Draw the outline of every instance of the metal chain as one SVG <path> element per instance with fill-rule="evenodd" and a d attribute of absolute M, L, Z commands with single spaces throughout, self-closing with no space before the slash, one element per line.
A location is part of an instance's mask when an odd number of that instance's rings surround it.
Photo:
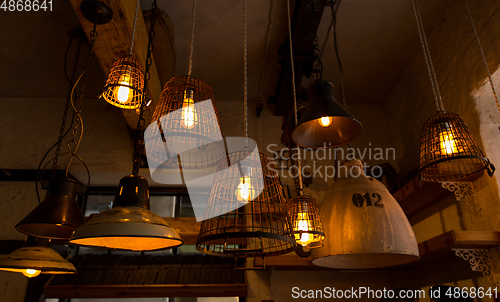
<path fill-rule="evenodd" d="M 248 121 L 247 110 L 248 112 L 247 105 L 247 89 L 248 81 L 247 60 L 247 2 L 248 1 L 244 0 L 244 52 L 244 125 L 244 135 L 247 140 L 248 136 Z"/>
<path fill-rule="evenodd" d="M 192 64 L 194 45 L 194 40 L 195 26 L 195 22 L 196 4 L 196 0 L 193 0 L 193 4 L 192 23 L 191 35 L 190 50 L 189 62 L 188 71 L 188 76 L 191 76 L 192 68 Z"/>
<path fill-rule="evenodd" d="M 471 21 L 474 33 L 479 46 L 484 63 L 487 71 L 488 77 L 491 87 L 496 103 L 497 107 L 500 112 L 500 105 L 497 96 L 493 81 L 492 80 L 491 74 L 488 65 L 482 45 L 480 40 L 478 34 L 472 15 L 467 0 L 464 0 L 468 13 L 470 21 Z"/>
<path fill-rule="evenodd" d="M 77 46 L 77 50 L 75 56 L 72 72 L 70 79 L 70 83 L 63 115 L 62 122 L 55 152 L 55 156 L 53 162 L 52 172 L 51 175 L 51 179 L 55 178 L 58 163 L 58 159 L 60 152 L 61 147 L 64 134 L 66 121 L 71 99 L 71 94 L 75 80 L 76 75 L 81 51 L 82 41 L 81 37 Z"/>
<path fill-rule="evenodd" d="M 144 86 L 140 109 L 139 118 L 136 131 L 136 136 L 134 146 L 134 155 L 132 156 L 133 164 L 133 174 L 136 175 L 139 173 L 141 153 L 141 148 L 144 143 L 144 135 L 143 131 L 145 124 L 144 113 L 146 105 L 147 104 L 146 99 L 148 92 L 148 83 L 150 78 L 150 74 L 149 72 L 152 61 L 153 44 L 152 43 L 155 35 L 154 28 L 156 21 L 157 2 L 158 1 L 154 0 L 152 7 L 152 13 L 150 21 L 151 22 L 149 34 L 148 47 L 147 54 L 145 71 L 144 76 Z"/>
<path fill-rule="evenodd" d="M 135 34 L 137 21 L 138 13 L 140 4 L 140 0 L 137 0 L 136 9 L 134 18 L 134 22 L 133 27 L 131 40 L 129 52 L 129 57 L 133 56 L 132 55 L 132 51 L 134 43 Z"/>

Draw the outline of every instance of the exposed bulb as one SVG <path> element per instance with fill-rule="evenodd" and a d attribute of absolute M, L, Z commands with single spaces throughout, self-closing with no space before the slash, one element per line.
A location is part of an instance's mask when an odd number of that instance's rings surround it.
<path fill-rule="evenodd" d="M 253 199 L 253 188 L 251 184 L 251 178 L 249 177 L 241 177 L 240 180 L 240 184 L 239 184 L 235 194 L 236 194 L 238 202 L 239 201 L 249 201 Z"/>
<path fill-rule="evenodd" d="M 193 90 L 189 89 L 188 89 L 184 91 L 184 96 L 182 108 L 181 118 L 182 122 L 181 121 L 182 126 L 188 129 L 190 129 L 194 127 L 196 122 L 198 121 L 198 117 L 196 112 L 194 108 L 194 101 Z"/>
<path fill-rule="evenodd" d="M 41 271 L 42 270 L 30 269 L 24 269 L 26 270 L 22 270 L 23 275 L 29 278 L 35 277 L 39 275 L 40 275 Z"/>
<path fill-rule="evenodd" d="M 329 127 L 327 126 L 331 125 L 333 118 L 331 117 L 324 116 L 326 117 L 322 117 L 318 119 L 319 124 L 323 127 Z"/>
<path fill-rule="evenodd" d="M 457 151 L 456 141 L 454 136 L 451 132 L 447 131 L 442 131 L 439 136 L 441 153 L 446 155 L 456 153 Z"/>
<path fill-rule="evenodd" d="M 129 102 L 133 97 L 133 93 L 132 89 L 129 88 L 131 79 L 130 73 L 131 72 L 127 70 L 121 75 L 119 80 L 120 84 L 120 85 L 115 88 L 115 97 L 119 102 L 123 104 Z"/>
<path fill-rule="evenodd" d="M 308 215 L 307 213 L 298 213 L 296 222 L 297 228 L 296 232 L 297 231 L 309 231 L 310 225 Z M 298 243 L 304 247 L 308 245 L 312 242 L 313 242 L 314 238 L 313 234 L 307 233 L 308 232 L 304 232 L 300 234 L 295 234 L 295 238 L 297 242 Z"/>

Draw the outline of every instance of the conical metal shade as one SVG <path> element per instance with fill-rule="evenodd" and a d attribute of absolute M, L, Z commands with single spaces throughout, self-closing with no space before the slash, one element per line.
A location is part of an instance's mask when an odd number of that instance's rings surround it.
<path fill-rule="evenodd" d="M 332 83 L 320 80 L 316 80 L 308 89 L 308 93 L 310 102 L 292 133 L 293 142 L 302 147 L 313 148 L 335 147 L 343 145 L 351 141 L 361 133 L 362 128 L 362 124 L 357 120 L 343 107 L 334 99 L 334 88 Z M 329 125 L 325 126 L 320 123 L 322 118 L 328 118 Z"/>
<path fill-rule="evenodd" d="M 473 135 L 459 115 L 452 113 L 441 113 L 431 118 L 424 123 L 422 131 L 420 149 L 420 162 L 419 169 L 420 175 L 423 180 L 436 182 L 443 181 L 465 181 L 481 172 L 488 167 L 490 163 L 479 146 Z"/>
<path fill-rule="evenodd" d="M 77 273 L 77 271 L 73 264 L 63 258 L 54 250 L 46 246 L 38 246 L 28 246 L 18 249 L 4 257 L 0 258 L 0 270 L 23 273 L 27 276 L 35 276 L 41 273 L 44 274 L 72 274 Z"/>
<path fill-rule="evenodd" d="M 178 233 L 163 219 L 149 210 L 149 187 L 146 179 L 138 175 L 130 175 L 121 179 L 113 204 L 113 208 L 96 215 L 92 215 L 88 221 L 74 232 L 69 242 L 78 245 L 100 248 L 137 251 L 149 251 L 166 249 L 180 246 L 183 242 Z"/>
<path fill-rule="evenodd" d="M 323 241 L 324 247 L 312 250 L 313 264 L 325 267 L 343 269 L 363 269 L 396 266 L 418 260 L 419 254 L 417 242 L 411 226 L 402 209 L 383 184 L 375 179 L 364 175 L 362 163 L 358 159 L 345 162 L 346 169 L 340 169 L 341 173 L 339 180 L 334 182 L 329 188 L 323 201 L 320 210 L 326 237 Z"/>
<path fill-rule="evenodd" d="M 66 179 L 53 179 L 50 184 L 48 197 L 26 216 L 16 227 L 17 230 L 28 235 L 44 238 L 68 240 L 75 229 L 85 223 L 85 219 L 77 203 L 76 199 L 80 189 L 80 184 L 74 180 Z"/>

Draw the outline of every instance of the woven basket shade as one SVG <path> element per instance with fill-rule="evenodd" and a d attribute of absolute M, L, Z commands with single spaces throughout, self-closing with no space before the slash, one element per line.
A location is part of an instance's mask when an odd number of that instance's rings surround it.
<path fill-rule="evenodd" d="M 220 130 L 220 125 L 212 90 L 208 84 L 202 80 L 192 76 L 176 76 L 166 83 L 158 104 L 155 109 L 151 123 L 145 132 L 145 140 L 148 159 L 162 165 L 167 168 L 179 168 L 176 154 L 184 153 L 181 164 L 183 169 L 213 167 L 219 163 L 225 154 L 222 144 L 209 144 L 223 139 Z M 165 146 L 175 146 L 174 154 L 165 151 Z M 179 109 L 182 114 L 173 114 L 166 118 L 161 118 Z M 196 148 L 202 148 L 203 152 L 185 152 Z M 188 105 L 193 105 L 191 110 Z M 209 100 L 212 102 L 202 102 Z"/>
<path fill-rule="evenodd" d="M 127 57 L 118 60 L 114 62 L 109 75 L 101 97 L 102 97 L 109 103 L 114 106 L 125 109 L 137 109 L 140 107 L 142 100 L 142 95 L 144 87 L 144 72 L 139 62 L 131 58 Z"/>
<path fill-rule="evenodd" d="M 420 147 L 420 159 L 419 172 L 423 180 L 436 182 L 443 181 L 464 181 L 480 172 L 490 164 L 471 132 L 459 115 L 452 113 L 440 113 L 425 122 L 422 131 Z"/>
<path fill-rule="evenodd" d="M 313 197 L 303 195 L 299 195 L 290 199 L 287 203 L 288 213 L 293 234 L 298 244 L 305 246 L 310 243 L 322 241 L 325 237 L 322 223 L 321 223 L 318 205 L 316 201 Z"/>
<path fill-rule="evenodd" d="M 263 154 L 255 152 L 251 153 L 247 151 L 237 151 L 229 154 L 228 159 L 233 165 L 229 167 L 227 161 L 222 161 L 218 167 L 218 171 L 215 176 L 207 208 L 205 212 L 205 217 L 212 217 L 202 222 L 197 244 L 197 249 L 206 254 L 235 257 L 260 257 L 278 255 L 293 251 L 296 246 L 295 240 L 291 230 L 286 210 L 285 200 L 278 175 L 272 162 Z M 252 175 L 245 180 L 250 182 L 253 189 L 261 192 L 246 204 L 238 199 L 236 192 L 241 176 L 237 163 L 246 158 L 255 163 L 245 175 Z M 258 172 L 262 168 L 262 176 Z M 224 211 L 229 209 L 236 209 L 231 211 Z"/>

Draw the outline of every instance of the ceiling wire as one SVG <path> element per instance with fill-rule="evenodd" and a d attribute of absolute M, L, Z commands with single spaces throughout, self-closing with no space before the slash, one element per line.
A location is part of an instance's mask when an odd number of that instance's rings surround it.
<path fill-rule="evenodd" d="M 258 95 L 263 103 L 265 104 L 266 103 L 264 97 L 262 93 L 262 88 L 265 72 L 269 50 L 270 43 L 271 39 L 272 29 L 274 25 L 275 14 L 276 10 L 276 0 L 272 0 L 270 8 L 269 21 L 266 35 L 266 39 L 264 55 L 259 81 L 258 91 Z"/>
<path fill-rule="evenodd" d="M 343 70 L 338 48 L 337 37 L 337 14 L 339 9 L 342 2 L 342 0 L 340 0 L 336 2 L 336 9 L 335 7 L 335 3 L 332 3 L 331 8 L 332 20 L 333 34 L 334 44 L 334 48 L 338 64 L 339 69 L 340 89 L 341 96 L 343 103 L 343 107 L 346 108 L 346 101 L 343 80 Z"/>
<path fill-rule="evenodd" d="M 247 2 L 248 1 L 244 0 L 244 52 L 244 125 L 244 135 L 246 139 L 246 145 L 247 147 L 248 137 L 248 133 L 247 102 L 247 89 L 248 81 L 247 60 Z"/>
<path fill-rule="evenodd" d="M 194 40 L 195 24 L 196 4 L 196 0 L 193 0 L 193 4 L 192 23 L 191 33 L 190 50 L 189 62 L 188 71 L 188 76 L 191 76 L 192 70 L 192 65 L 194 46 Z"/>
<path fill-rule="evenodd" d="M 140 4 L 140 0 L 137 0 L 136 8 L 135 13 L 133 28 L 131 40 L 129 52 L 129 57 L 133 56 L 132 55 L 132 51 L 134 43 L 134 40 L 136 28 L 138 13 Z"/>
<path fill-rule="evenodd" d="M 481 42 L 479 38 L 477 30 L 470 10 L 467 0 L 464 0 L 467 10 L 473 29 L 475 36 L 479 46 L 484 63 L 487 71 L 488 77 L 491 87 L 495 100 L 497 107 L 500 112 L 500 107 L 496 92 L 494 85 L 485 55 Z"/>

